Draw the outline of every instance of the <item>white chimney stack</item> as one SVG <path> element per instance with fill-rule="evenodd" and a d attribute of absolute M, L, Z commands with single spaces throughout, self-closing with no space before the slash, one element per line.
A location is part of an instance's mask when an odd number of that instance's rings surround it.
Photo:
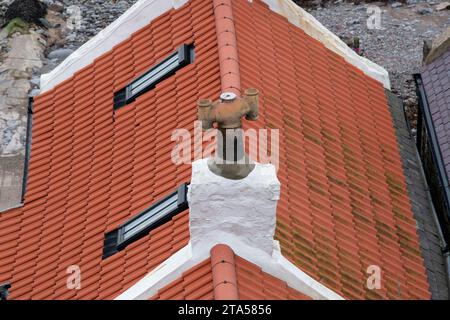
<path fill-rule="evenodd" d="M 276 208 L 280 193 L 280 183 L 276 175 L 275 167 L 270 164 L 256 164 L 255 169 L 245 178 L 238 180 L 227 179 L 212 173 L 208 167 L 207 159 L 196 160 L 192 165 L 192 178 L 188 193 L 188 198 L 190 210 L 190 232 L 193 251 L 204 247 L 211 248 L 216 244 L 227 244 L 235 248 L 238 242 L 263 251 L 268 255 L 272 255 L 273 247 L 273 240 L 276 223 Z"/>

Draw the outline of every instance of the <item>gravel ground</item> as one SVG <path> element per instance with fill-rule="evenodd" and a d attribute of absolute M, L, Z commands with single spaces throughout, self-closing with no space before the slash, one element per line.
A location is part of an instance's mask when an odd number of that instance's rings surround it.
<path fill-rule="evenodd" d="M 48 5 L 49 12 L 53 12 L 53 20 L 58 19 L 62 21 L 62 24 L 49 21 L 54 27 L 47 30 L 41 30 L 47 40 L 51 37 L 51 41 L 47 41 L 46 56 L 44 60 L 44 65 L 40 73 L 48 73 L 60 63 L 69 55 L 85 43 L 118 18 L 138 0 L 105 0 L 101 1 L 95 0 L 41 0 Z M 0 5 L 0 12 L 4 9 Z M 38 77 L 38 73 L 33 76 Z"/>
<path fill-rule="evenodd" d="M 115 20 L 136 2 L 137 0 L 52 0 L 40 0 L 47 4 L 50 10 L 58 12 L 59 16 L 65 20 L 70 22 L 70 17 L 75 17 L 79 11 L 80 21 L 80 25 L 76 28 L 72 30 L 65 30 L 65 48 L 76 49 L 87 41 Z M 9 5 L 13 0 L 0 0 L 0 23 L 3 24 L 3 17 Z"/>
<path fill-rule="evenodd" d="M 435 38 L 450 25 L 450 10 L 438 11 L 433 10 L 439 1 L 410 1 L 406 4 L 397 3 L 393 4 L 374 3 L 355 5 L 351 3 L 337 2 L 308 11 L 325 26 L 340 37 L 359 37 L 363 55 L 386 69 L 390 75 L 392 90 L 403 98 L 405 107 L 412 127 L 416 126 L 417 97 L 415 93 L 415 87 L 412 75 L 418 72 L 422 63 L 423 41 Z M 378 6 L 381 10 L 381 30 L 371 29 L 367 28 L 367 20 L 369 16 L 366 9 L 370 6 Z"/>
<path fill-rule="evenodd" d="M 102 1 L 94 0 L 64 0 L 62 3 L 64 7 L 62 14 L 65 19 L 70 19 L 70 16 L 76 14 L 77 11 L 69 8 L 76 6 L 80 8 L 81 20 L 80 27 L 71 32 L 68 33 L 66 38 L 67 42 L 66 47 L 68 48 L 75 49 L 83 44 L 118 18 L 123 13 L 134 4 L 138 0 L 117 0 L 119 1 L 109 0 Z M 46 0 L 50 5 L 56 3 L 61 3 L 60 1 Z"/>

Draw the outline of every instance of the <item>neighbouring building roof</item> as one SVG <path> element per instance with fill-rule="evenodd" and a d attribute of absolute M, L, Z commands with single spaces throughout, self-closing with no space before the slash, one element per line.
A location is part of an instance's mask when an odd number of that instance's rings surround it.
<path fill-rule="evenodd" d="M 450 176 L 450 46 L 446 46 L 446 48 L 439 57 L 435 57 L 433 61 L 423 67 L 421 72 L 422 80 L 426 95 L 428 105 L 434 125 L 447 176 Z"/>
<path fill-rule="evenodd" d="M 134 33 L 35 99 L 34 106 L 31 157 L 27 190 L 23 207 L 0 213 L 0 282 L 11 282 L 10 299 L 112 299 L 125 291 L 189 241 L 188 212 L 183 213 L 107 259 L 102 259 L 104 237 L 107 233 L 176 189 L 179 184 L 189 182 L 191 166 L 174 165 L 171 160 L 171 132 L 178 128 L 192 129 L 197 116 L 196 101 L 201 98 L 217 99 L 225 82 L 242 88 L 255 87 L 261 92 L 260 119 L 244 127 L 280 129 L 280 165 L 278 176 L 282 186 L 277 212 L 277 235 L 283 254 L 300 269 L 330 289 L 348 299 L 429 299 L 430 291 L 391 116 L 382 84 L 272 10 L 261 0 L 218 3 L 205 0 L 190 0 L 179 8 L 166 11 Z M 114 94 L 184 43 L 195 43 L 195 61 L 121 109 L 113 110 Z M 230 20 L 236 30 L 230 42 L 218 31 L 217 8 L 221 4 L 231 6 L 233 15 Z M 81 268 L 82 284 L 80 290 L 69 290 L 66 283 L 68 266 L 77 265 Z M 378 290 L 367 289 L 368 266 L 380 266 L 382 273 L 382 287 Z M 236 258 L 237 279 L 246 279 L 241 271 L 246 264 Z M 237 60 L 230 63 L 218 57 Z M 208 263 L 198 268 L 207 271 Z"/>
<path fill-rule="evenodd" d="M 150 299 L 153 300 L 167 300 L 171 299 L 180 300 L 211 300 L 221 298 L 221 295 L 228 295 L 232 294 L 234 299 L 251 300 L 312 300 L 309 297 L 291 288 L 284 282 L 270 275 L 263 271 L 256 265 L 238 256 L 227 246 L 218 245 L 211 250 L 211 258 L 202 262 L 183 273 L 182 277 L 159 290 L 157 294 Z"/>
<path fill-rule="evenodd" d="M 420 75 L 415 75 L 416 82 L 419 99 L 419 106 L 417 136 L 417 142 L 423 166 L 427 179 L 434 205 L 439 226 L 441 246 L 441 250 L 446 261 L 446 268 L 447 272 L 443 275 L 450 281 L 448 270 L 450 262 L 449 254 L 450 226 L 450 191 L 449 187 L 450 153 L 449 137 L 450 131 L 450 118 L 449 114 L 450 98 L 450 29 L 448 29 L 434 41 L 430 53 L 425 57 L 423 66 Z M 442 278 L 440 268 L 435 268 L 433 273 L 437 279 Z M 435 267 L 442 262 L 434 255 Z M 440 291 L 438 287 L 434 287 L 435 291 L 433 295 Z M 424 260 L 430 264 L 429 259 Z"/>
<path fill-rule="evenodd" d="M 435 211 L 432 201 L 420 158 L 413 138 L 407 125 L 403 108 L 402 100 L 391 92 L 387 91 L 388 103 L 393 119 L 396 130 L 397 137 L 408 189 L 411 201 L 414 217 L 417 223 L 419 238 L 426 269 L 431 292 L 433 299 L 448 300 L 448 296 L 449 292 L 447 280 L 448 276 L 444 259 L 442 252 L 443 246 L 439 223 L 436 222 Z"/>

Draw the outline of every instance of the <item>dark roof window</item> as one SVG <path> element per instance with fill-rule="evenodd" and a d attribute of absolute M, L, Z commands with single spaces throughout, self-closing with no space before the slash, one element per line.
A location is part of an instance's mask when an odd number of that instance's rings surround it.
<path fill-rule="evenodd" d="M 139 96 L 155 87 L 158 83 L 175 74 L 176 71 L 193 62 L 194 58 L 194 46 L 183 44 L 178 50 L 167 57 L 162 61 L 141 76 L 134 80 L 123 89 L 116 93 L 114 99 L 114 108 L 117 109 L 135 100 Z"/>
<path fill-rule="evenodd" d="M 171 220 L 172 217 L 182 212 L 188 208 L 187 197 L 187 184 L 183 184 L 174 192 L 163 199 L 157 202 L 150 207 L 106 235 L 104 245 L 103 259 L 104 259 L 123 249 L 130 244 L 140 239 L 146 235 L 152 230 Z"/>
<path fill-rule="evenodd" d="M 7 298 L 9 295 L 9 291 L 8 291 L 11 287 L 12 286 L 8 283 L 2 283 L 4 284 L 0 284 L 0 300 L 7 300 Z"/>

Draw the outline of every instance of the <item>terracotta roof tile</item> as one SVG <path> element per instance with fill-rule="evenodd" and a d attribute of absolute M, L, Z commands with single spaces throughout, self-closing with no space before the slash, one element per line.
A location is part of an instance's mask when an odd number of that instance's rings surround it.
<path fill-rule="evenodd" d="M 349 298 L 429 298 L 428 286 L 409 200 L 391 117 L 382 85 L 370 78 L 278 15 L 257 0 L 252 3 L 232 1 L 238 46 L 242 87 L 255 87 L 260 90 L 262 103 L 258 127 L 274 127 L 280 129 L 280 165 L 278 176 L 284 187 L 278 207 L 277 236 L 281 243 L 282 251 L 300 268 L 333 290 Z M 374 293 L 366 288 L 367 268 L 371 264 L 379 265 L 383 271 L 384 283 L 382 289 Z"/>

